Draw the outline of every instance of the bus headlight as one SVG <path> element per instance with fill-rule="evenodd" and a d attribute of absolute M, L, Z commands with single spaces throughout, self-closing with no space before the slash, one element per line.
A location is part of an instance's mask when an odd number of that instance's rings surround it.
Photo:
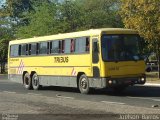
<path fill-rule="evenodd" d="M 112 84 L 112 80 L 109 80 L 108 83 L 111 84 Z"/>
<path fill-rule="evenodd" d="M 145 78 L 142 77 L 141 80 L 143 83 L 145 80 Z"/>
<path fill-rule="evenodd" d="M 143 84 L 145 83 L 145 77 L 141 77 L 139 80 L 140 83 Z"/>

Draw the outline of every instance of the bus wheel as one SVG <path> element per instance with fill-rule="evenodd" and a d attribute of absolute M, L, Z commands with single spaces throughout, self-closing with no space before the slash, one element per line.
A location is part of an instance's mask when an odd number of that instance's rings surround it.
<path fill-rule="evenodd" d="M 35 72 L 34 75 L 32 77 L 32 85 L 34 90 L 38 90 L 42 87 L 41 86 L 39 83 L 39 78 L 37 74 Z"/>
<path fill-rule="evenodd" d="M 79 89 L 82 94 L 88 94 L 90 90 L 89 85 L 89 81 L 86 75 L 84 75 L 84 74 L 80 76 L 79 81 Z"/>
<path fill-rule="evenodd" d="M 31 79 L 29 73 L 25 73 L 24 77 L 23 81 L 24 79 L 24 87 L 29 90 L 33 89 L 32 88 L 32 84 Z"/>

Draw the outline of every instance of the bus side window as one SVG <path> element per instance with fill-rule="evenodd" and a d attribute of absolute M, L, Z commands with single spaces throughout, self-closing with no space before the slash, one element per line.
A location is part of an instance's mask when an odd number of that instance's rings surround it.
<path fill-rule="evenodd" d="M 74 53 L 75 51 L 75 39 L 71 39 L 71 45 L 70 49 L 71 53 Z"/>
<path fill-rule="evenodd" d="M 29 55 L 31 55 L 31 44 L 29 44 Z"/>
<path fill-rule="evenodd" d="M 29 46 L 30 45 L 26 44 L 26 55 L 29 55 Z"/>
<path fill-rule="evenodd" d="M 75 46 L 76 44 L 75 48 L 75 52 L 78 53 L 86 53 L 86 37 L 79 37 L 81 38 L 76 38 L 76 43 Z"/>
<path fill-rule="evenodd" d="M 89 52 L 90 50 L 90 42 L 88 36 L 86 39 L 86 52 Z"/>
<path fill-rule="evenodd" d="M 49 51 L 51 55 L 52 52 L 52 42 L 50 42 L 49 47 Z"/>
<path fill-rule="evenodd" d="M 50 42 L 47 42 L 47 54 L 50 54 Z"/>
<path fill-rule="evenodd" d="M 67 53 L 71 53 L 71 39 L 65 39 L 64 52 L 64 53 L 69 54 Z"/>
<path fill-rule="evenodd" d="M 64 51 L 65 47 L 65 40 L 62 40 L 62 42 L 61 46 L 62 44 L 61 49 L 61 53 L 62 53 L 66 52 Z"/>
<path fill-rule="evenodd" d="M 36 55 L 37 47 L 37 43 L 31 43 L 31 44 L 30 48 L 31 46 L 30 51 L 30 55 Z"/>
<path fill-rule="evenodd" d="M 51 54 L 58 54 L 59 52 L 59 41 L 57 39 L 56 41 L 52 41 L 51 44 L 51 49 L 50 47 L 51 51 Z"/>
<path fill-rule="evenodd" d="M 36 43 L 36 53 L 38 56 L 39 52 L 39 43 Z"/>
<path fill-rule="evenodd" d="M 75 49 L 75 53 L 79 53 L 79 38 L 76 38 L 75 41 L 75 45 L 74 43 L 75 47 L 74 45 Z"/>
<path fill-rule="evenodd" d="M 21 55 L 23 56 L 27 55 L 26 54 L 27 47 L 26 44 L 22 44 L 21 47 Z"/>
<path fill-rule="evenodd" d="M 42 55 L 47 54 L 47 47 L 48 43 L 46 42 L 40 42 L 39 45 L 39 54 L 44 54 Z"/>
<path fill-rule="evenodd" d="M 59 40 L 58 53 L 61 53 L 62 47 L 61 49 L 62 45 L 62 41 L 60 40 Z"/>
<path fill-rule="evenodd" d="M 18 54 L 20 57 L 21 55 L 21 45 L 19 45 Z"/>
<path fill-rule="evenodd" d="M 64 49 L 65 41 L 63 40 L 59 40 L 59 53 L 64 53 Z"/>
<path fill-rule="evenodd" d="M 11 45 L 10 48 L 10 55 L 11 57 L 15 57 L 19 56 L 19 52 L 18 54 L 19 50 L 19 45 Z"/>

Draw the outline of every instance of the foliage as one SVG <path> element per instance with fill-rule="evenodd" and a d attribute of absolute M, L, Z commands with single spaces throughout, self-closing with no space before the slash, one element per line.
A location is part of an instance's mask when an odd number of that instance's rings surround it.
<path fill-rule="evenodd" d="M 83 30 L 87 29 L 105 27 L 121 27 L 122 23 L 120 18 L 118 14 L 116 13 L 119 6 L 119 3 L 115 0 L 105 0 L 101 1 L 93 0 L 81 0 L 83 1 L 77 0 L 73 0 L 67 1 L 69 0 L 65 0 L 62 2 L 49 2 L 47 1 L 41 2 L 41 5 L 34 5 L 37 3 L 35 2 L 31 5 L 34 6 L 32 11 L 27 13 L 25 17 L 22 18 L 29 20 L 29 24 L 24 25 L 20 26 L 17 30 L 17 37 L 22 38 L 37 36 L 41 36 L 46 35 L 60 33 L 75 31 Z"/>
<path fill-rule="evenodd" d="M 119 15 L 117 13 L 118 9 L 119 11 L 120 4 L 118 0 L 103 0 L 99 1 L 95 0 L 87 0 L 87 1 L 85 0 L 84 3 L 84 8 L 82 8 L 86 11 L 84 12 L 85 14 L 84 18 L 86 18 L 85 22 L 85 26 L 88 28 L 92 28 L 109 27 L 122 27 L 123 25 L 121 21 L 121 19 Z"/>
<path fill-rule="evenodd" d="M 41 3 L 43 4 L 35 8 L 35 12 L 33 11 L 27 14 L 28 15 L 24 17 L 29 20 L 29 25 L 23 25 L 18 27 L 17 37 L 22 38 L 37 36 L 42 36 L 52 34 L 55 28 L 54 27 L 56 24 L 54 17 L 56 13 L 56 6 L 53 2 L 52 4 L 46 3 Z"/>
<path fill-rule="evenodd" d="M 13 39 L 13 35 L 11 29 L 4 27 L 2 28 L 1 26 L 0 31 L 0 59 L 1 69 L 1 73 L 4 73 L 5 72 L 5 68 L 4 65 L 5 67 L 5 62 L 7 62 L 8 48 L 8 46 L 9 40 Z"/>
<path fill-rule="evenodd" d="M 10 41 L 12 39 L 14 35 L 13 34 L 11 26 L 10 28 L 10 23 L 9 22 L 6 18 L 2 17 L 0 19 L 0 63 L 2 61 L 6 61 L 7 53 L 9 39 Z"/>
<path fill-rule="evenodd" d="M 147 47 L 156 49 L 158 48 L 157 44 L 158 46 L 160 43 L 160 10 L 159 5 L 160 7 L 160 0 L 135 0 L 137 1 L 131 0 L 122 0 L 121 12 L 120 13 L 123 19 L 123 21 L 125 25 L 125 27 L 134 29 L 138 30 L 141 35 L 142 36 L 147 40 L 150 42 L 149 46 Z M 156 45 L 157 47 L 155 47 Z"/>

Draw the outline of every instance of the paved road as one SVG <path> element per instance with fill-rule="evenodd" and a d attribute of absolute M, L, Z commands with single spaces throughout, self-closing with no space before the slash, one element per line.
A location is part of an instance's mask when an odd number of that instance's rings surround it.
<path fill-rule="evenodd" d="M 41 120 L 45 116 L 46 119 L 54 118 L 59 119 L 67 119 L 74 118 L 80 119 L 85 117 L 87 119 L 91 118 L 95 119 L 100 117 L 99 114 L 104 114 L 100 116 L 103 119 L 107 118 L 114 119 L 120 117 L 116 114 L 130 114 L 134 113 L 147 114 L 160 114 L 160 107 L 153 107 L 154 104 L 160 106 L 160 87 L 150 86 L 136 86 L 127 88 L 124 92 L 118 94 L 109 89 L 97 90 L 92 91 L 89 95 L 80 94 L 78 90 L 74 88 L 54 87 L 45 87 L 39 91 L 29 90 L 25 90 L 21 84 L 11 82 L 11 81 L 7 80 L 7 76 L 0 75 L 0 113 L 14 113 L 21 114 L 18 118 L 27 118 L 31 117 L 35 119 L 40 115 Z M 26 114 L 33 114 L 31 115 L 26 117 Z M 85 115 L 90 114 L 92 115 Z"/>
<path fill-rule="evenodd" d="M 110 89 L 102 90 L 96 90 L 92 91 L 89 95 L 86 95 L 80 94 L 78 90 L 74 88 L 55 87 L 46 87 L 39 91 L 29 90 L 24 89 L 22 85 L 20 84 L 11 82 L 7 80 L 7 76 L 0 76 L 0 91 L 7 91 L 25 94 L 33 93 L 36 94 L 41 94 L 45 96 L 52 97 L 61 96 L 68 97 L 80 100 L 87 100 L 97 102 L 113 102 L 121 104 L 125 104 L 135 106 L 139 106 L 146 107 L 150 108 L 153 105 L 160 105 L 160 87 L 150 86 L 135 86 L 127 88 L 126 90 L 121 93 L 116 93 Z"/>

